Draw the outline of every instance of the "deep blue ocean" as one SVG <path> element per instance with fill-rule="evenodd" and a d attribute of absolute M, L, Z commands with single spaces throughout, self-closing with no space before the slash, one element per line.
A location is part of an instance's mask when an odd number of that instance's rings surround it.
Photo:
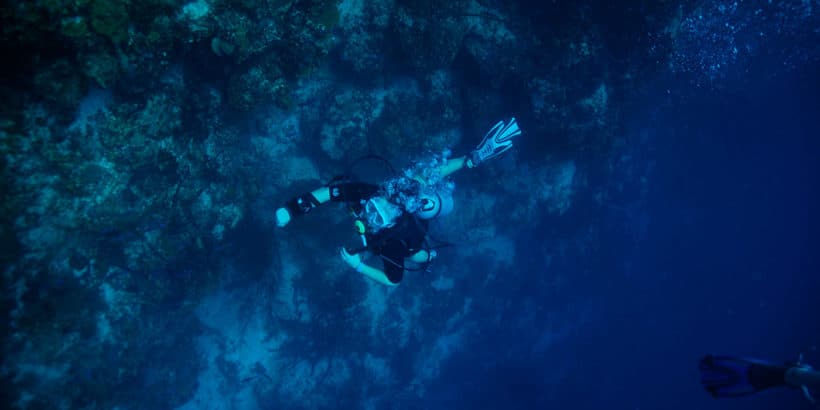
<path fill-rule="evenodd" d="M 820 365 L 820 1 L 548 2 L 517 1 L 153 0 L 143 2 L 95 1 L 17 2 L 2 9 L 2 51 L 11 62 L 0 69 L 0 243 L 2 335 L 0 409 L 143 409 L 218 410 L 318 409 L 793 410 L 813 408 L 797 388 L 780 387 L 740 398 L 712 398 L 703 388 L 697 363 L 707 353 Z M 482 138 L 499 121 L 521 127 L 510 150 L 478 162 Z M 400 225 L 374 227 L 373 197 L 380 197 L 426 239 L 418 249 Z M 454 209 L 428 220 L 411 204 L 429 193 L 454 199 Z M 380 229 L 394 233 L 408 254 L 400 284 L 389 274 L 391 235 L 381 243 Z M 377 191 L 345 202 L 333 195 L 355 183 L 375 184 Z M 439 167 L 466 158 L 478 163 L 441 178 Z M 422 181 L 401 195 L 393 195 L 389 181 Z M 437 251 L 429 264 L 408 261 L 417 250 Z"/>
<path fill-rule="evenodd" d="M 545 323 L 533 322 L 531 329 L 496 329 L 500 333 L 514 333 L 497 340 L 491 338 L 467 342 L 463 358 L 450 365 L 442 384 L 436 388 L 444 408 L 469 403 L 465 408 L 658 409 L 789 409 L 812 408 L 795 390 L 765 392 L 751 398 L 714 400 L 700 386 L 696 362 L 707 352 L 794 360 L 800 351 L 808 362 L 818 361 L 818 264 L 818 186 L 820 175 L 818 128 L 820 124 L 820 82 L 817 65 L 784 76 L 767 73 L 744 77 L 720 90 L 692 90 L 689 83 L 660 78 L 636 105 L 626 127 L 632 143 L 641 144 L 635 161 L 652 170 L 644 193 L 628 198 L 638 204 L 614 204 L 595 220 L 603 229 L 595 256 L 575 255 L 560 268 L 566 280 L 558 295 L 525 288 L 511 294 L 512 298 L 532 297 L 537 303 L 511 315 L 529 316 L 531 309 L 557 309 L 566 317 L 586 317 L 555 338 L 549 350 L 502 361 L 488 371 L 475 374 L 475 363 L 488 356 L 509 356 L 511 347 L 524 348 L 539 343 Z M 555 229 L 542 225 L 520 238 L 521 252 L 531 254 L 530 264 L 516 265 L 535 280 L 551 271 L 539 269 L 537 253 L 558 236 L 573 235 L 572 222 Z M 590 218 L 582 212 L 574 218 Z"/>
<path fill-rule="evenodd" d="M 817 360 L 819 279 L 817 273 L 818 189 L 820 142 L 817 138 L 820 88 L 816 66 L 787 76 L 746 78 L 722 91 L 691 91 L 688 84 L 664 80 L 649 92 L 629 120 L 629 133 L 646 136 L 641 158 L 652 170 L 645 196 L 630 216 L 620 209 L 612 209 L 599 221 L 607 227 L 594 261 L 579 257 L 570 269 L 562 298 L 594 304 L 595 317 L 557 342 L 554 350 L 504 365 L 501 372 L 482 381 L 480 399 L 502 403 L 522 394 L 531 400 L 520 408 L 715 409 L 794 409 L 811 407 L 794 391 L 769 392 L 750 399 L 716 401 L 702 392 L 695 363 L 705 353 L 728 353 L 752 357 L 794 358 L 795 352 L 803 352 L 808 361 Z M 543 383 L 558 372 L 564 376 L 559 383 Z M 527 240 L 550 241 L 544 234 L 535 234 Z M 646 225 L 637 239 L 634 225 Z M 544 295 L 541 300 L 549 306 L 551 297 Z M 462 377 L 470 372 L 467 368 L 460 370 Z"/>

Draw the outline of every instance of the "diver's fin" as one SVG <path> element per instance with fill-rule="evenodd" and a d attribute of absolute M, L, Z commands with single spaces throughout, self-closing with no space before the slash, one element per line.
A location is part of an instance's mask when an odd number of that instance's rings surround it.
<path fill-rule="evenodd" d="M 788 366 L 751 359 L 746 359 L 724 356 L 707 355 L 700 362 L 699 367 L 701 374 L 701 383 L 710 394 L 715 397 L 733 397 L 750 395 L 772 387 L 785 386 L 785 376 Z"/>
<path fill-rule="evenodd" d="M 497 156 L 513 147 L 512 139 L 522 133 L 516 122 L 515 118 L 512 118 L 508 124 L 503 121 L 500 121 L 488 131 L 482 141 L 478 146 L 471 154 L 469 159 L 471 168 L 477 166 L 481 163 Z"/>

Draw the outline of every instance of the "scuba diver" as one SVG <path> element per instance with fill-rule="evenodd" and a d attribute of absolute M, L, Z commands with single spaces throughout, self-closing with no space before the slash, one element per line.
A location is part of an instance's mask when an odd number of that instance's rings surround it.
<path fill-rule="evenodd" d="M 431 219 L 451 213 L 453 206 L 452 192 L 455 185 L 447 178 L 453 173 L 464 168 L 474 168 L 510 149 L 514 138 L 522 133 L 513 117 L 509 122 L 500 121 L 488 131 L 479 146 L 467 156 L 450 159 L 444 158 L 431 164 L 419 164 L 403 173 L 378 185 L 347 181 L 333 181 L 327 185 L 295 197 L 276 210 L 276 219 L 278 227 L 285 227 L 294 217 L 307 214 L 319 205 L 329 202 L 342 202 L 349 206 L 356 218 L 355 225 L 362 241 L 362 247 L 353 250 L 342 248 L 340 254 L 343 261 L 356 271 L 384 285 L 395 286 L 401 282 L 406 268 L 405 259 L 425 268 L 437 255 L 435 250 L 427 246 L 427 229 Z M 379 256 L 383 262 L 383 268 L 364 263 L 361 253 Z"/>
<path fill-rule="evenodd" d="M 699 369 L 701 373 L 701 383 L 708 392 L 714 397 L 736 397 L 750 395 L 769 388 L 778 387 L 794 387 L 802 390 L 807 400 L 816 404 L 808 389 L 820 388 L 820 373 L 807 364 L 801 363 L 802 359 L 794 363 L 775 363 L 754 359 L 749 359 L 726 356 L 707 355 L 699 362 Z"/>

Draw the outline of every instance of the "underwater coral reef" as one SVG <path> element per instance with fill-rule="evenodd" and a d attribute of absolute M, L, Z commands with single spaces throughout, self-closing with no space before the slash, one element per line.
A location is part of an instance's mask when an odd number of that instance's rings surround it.
<path fill-rule="evenodd" d="M 160 409 L 351 408 L 415 408 L 442 373 L 442 367 L 471 338 L 481 337 L 509 320 L 509 312 L 535 303 L 533 298 L 509 299 L 520 284 L 508 276 L 528 274 L 520 263 L 529 244 L 518 236 L 522 226 L 562 226 L 560 221 L 579 212 L 588 215 L 640 192 L 646 168 L 627 159 L 641 147 L 627 141 L 620 119 L 643 82 L 674 69 L 702 85 L 755 50 L 737 48 L 739 33 L 756 25 L 755 15 L 687 2 L 581 2 L 384 0 L 50 0 L 9 2 L 0 10 L 3 56 L 0 112 L 3 302 L 2 377 L 4 408 Z M 461 246 L 445 249 L 431 271 L 410 274 L 397 292 L 348 273 L 337 259 L 337 247 L 357 241 L 344 212 L 320 211 L 294 230 L 277 230 L 273 212 L 284 200 L 351 170 L 358 158 L 377 154 L 399 168 L 444 151 L 466 154 L 499 118 L 516 117 L 525 133 L 513 151 L 488 166 L 455 178 L 458 211 L 436 226 L 437 235 Z M 540 247 L 555 268 L 594 247 L 597 227 L 593 216 Z M 559 318 L 536 309 L 514 326 L 550 322 L 556 339 L 586 319 L 590 310 L 582 306 Z M 781 25 L 799 33 L 806 20 L 784 18 Z M 731 31 L 720 25 L 720 12 L 739 21 Z M 529 286 L 551 288 L 558 279 L 535 278 Z M 702 47 L 707 32 L 720 35 L 713 48 Z M 612 183 L 616 171 L 626 182 Z"/>

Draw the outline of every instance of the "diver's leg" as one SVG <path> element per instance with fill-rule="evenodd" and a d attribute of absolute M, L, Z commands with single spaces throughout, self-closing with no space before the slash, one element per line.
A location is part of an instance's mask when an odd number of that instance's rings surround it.
<path fill-rule="evenodd" d="M 340 183 L 321 187 L 307 193 L 298 196 L 285 203 L 285 206 L 281 207 L 276 210 L 276 220 L 278 226 L 283 227 L 289 223 L 292 217 L 308 214 L 313 208 L 330 201 L 357 203 L 362 199 L 368 198 L 374 194 L 378 190 L 378 186 L 370 184 L 360 183 Z"/>
<path fill-rule="evenodd" d="M 792 367 L 785 373 L 785 380 L 789 385 L 797 387 L 804 386 L 815 389 L 820 387 L 820 372 L 814 370 L 810 368 L 802 367 Z"/>
<path fill-rule="evenodd" d="M 330 200 L 330 187 L 324 186 L 310 192 L 299 195 L 286 202 L 284 206 L 277 209 L 275 213 L 277 226 L 282 227 L 288 224 L 293 216 L 298 216 L 307 214 L 314 208 Z"/>
<path fill-rule="evenodd" d="M 318 188 L 311 192 L 311 193 L 318 202 L 320 204 L 324 204 L 330 200 L 330 187 L 326 186 Z"/>

